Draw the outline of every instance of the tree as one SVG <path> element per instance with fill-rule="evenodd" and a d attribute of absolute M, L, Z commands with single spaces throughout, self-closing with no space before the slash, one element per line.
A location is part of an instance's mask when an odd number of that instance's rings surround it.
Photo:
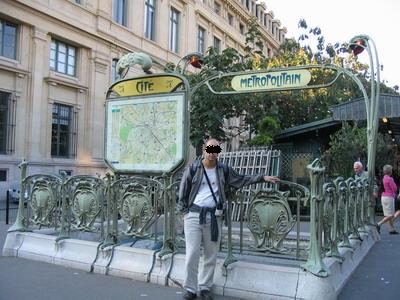
<path fill-rule="evenodd" d="M 251 135 L 256 139 L 248 144 L 257 144 L 271 140 L 267 137 L 273 132 L 260 132 L 263 121 L 266 117 L 276 121 L 277 129 L 290 127 L 322 119 L 330 116 L 329 107 L 343 102 L 363 96 L 356 83 L 343 76 L 336 80 L 332 86 L 325 88 L 278 92 L 244 94 L 232 96 L 222 96 L 211 93 L 206 86 L 202 86 L 195 94 L 191 103 L 191 124 L 190 139 L 193 145 L 200 145 L 205 138 L 212 136 L 222 141 L 226 141 L 243 132 L 249 130 Z M 221 54 L 217 53 L 213 47 L 209 48 L 204 59 L 203 67 L 199 73 L 188 75 L 188 79 L 192 87 L 212 75 L 230 72 L 316 64 L 332 64 L 358 72 L 360 80 L 369 88 L 368 66 L 358 62 L 355 57 L 347 55 L 347 44 L 343 43 L 326 44 L 320 28 L 309 28 L 305 20 L 300 20 L 299 25 L 304 31 L 297 41 L 289 39 L 282 43 L 278 54 L 273 57 L 265 57 L 263 53 L 263 45 L 257 21 L 254 17 L 249 23 L 248 30 L 246 34 L 245 54 L 242 58 L 236 49 L 226 48 Z M 326 69 L 312 69 L 312 79 L 313 83 L 327 82 L 333 78 L 334 74 L 332 70 Z M 229 78 L 213 81 L 210 85 L 217 91 L 226 90 L 230 88 Z M 227 124 L 226 120 L 231 118 L 241 118 L 243 123 L 233 126 Z M 381 84 L 381 92 L 396 93 L 396 91 Z"/>
<path fill-rule="evenodd" d="M 326 43 L 322 30 L 318 27 L 310 28 L 307 24 L 305 20 L 300 20 L 298 26 L 304 30 L 296 42 L 294 39 L 288 39 L 281 45 L 279 54 L 268 61 L 267 68 L 285 67 L 317 64 L 322 65 L 335 65 L 342 68 L 350 69 L 356 73 L 368 92 L 370 87 L 369 80 L 368 65 L 362 64 L 358 62 L 356 57 L 348 54 L 348 43 Z M 283 128 L 287 128 L 322 119 L 330 116 L 329 107 L 340 103 L 358 98 L 363 96 L 361 91 L 354 81 L 345 76 L 342 76 L 336 80 L 334 84 L 327 88 L 312 89 L 290 92 L 280 92 L 273 95 L 275 99 L 280 123 Z M 328 70 L 312 70 L 312 78 L 315 82 L 324 83 L 328 82 L 332 75 L 332 71 Z M 381 93 L 397 94 L 395 90 L 381 84 Z"/>
<path fill-rule="evenodd" d="M 327 174 L 332 177 L 339 176 L 351 177 L 353 174 L 352 166 L 355 161 L 367 162 L 367 139 L 366 128 L 359 127 L 356 122 L 353 126 L 346 122 L 343 122 L 342 128 L 330 137 L 330 148 L 323 153 L 322 157 L 327 167 Z M 385 164 L 389 164 L 393 165 L 396 155 L 397 149 L 391 146 L 389 141 L 390 137 L 386 135 L 378 134 L 377 144 L 376 169 L 381 170 Z"/>
<path fill-rule="evenodd" d="M 197 91 L 191 100 L 191 121 L 190 140 L 194 146 L 202 145 L 203 140 L 210 136 L 214 137 L 222 141 L 226 141 L 239 134 L 249 129 L 253 132 L 258 132 L 257 124 L 268 115 L 271 120 L 276 118 L 276 110 L 273 105 L 266 105 L 264 94 L 245 94 L 230 96 L 226 96 L 216 95 L 210 92 L 206 86 L 202 86 Z M 227 48 L 220 54 L 212 47 L 208 48 L 200 73 L 188 75 L 188 79 L 191 85 L 194 86 L 206 78 L 216 74 L 249 70 L 265 65 L 265 57 L 262 52 L 263 48 L 263 44 L 261 40 L 261 34 L 258 28 L 256 18 L 250 20 L 246 35 L 245 54 L 242 58 L 237 49 Z M 215 90 L 225 90 L 230 87 L 229 79 L 221 79 L 210 83 Z M 245 121 L 238 125 L 227 125 L 226 119 L 241 118 Z"/>

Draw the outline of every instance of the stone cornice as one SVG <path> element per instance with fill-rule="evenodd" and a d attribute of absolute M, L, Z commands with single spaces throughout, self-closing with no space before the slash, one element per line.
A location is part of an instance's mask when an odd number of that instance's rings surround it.
<path fill-rule="evenodd" d="M 89 90 L 90 89 L 86 86 L 70 81 L 60 79 L 52 77 L 45 77 L 44 80 L 51 85 L 55 86 L 60 85 L 61 85 L 77 89 L 80 91 L 78 92 L 85 92 Z"/>
<path fill-rule="evenodd" d="M 19 77 L 23 77 L 31 73 L 28 70 L 19 68 L 14 66 L 10 66 L 0 63 L 0 69 L 3 70 L 4 70 L 18 74 Z M 0 61 L 1 63 L 1 58 Z"/>

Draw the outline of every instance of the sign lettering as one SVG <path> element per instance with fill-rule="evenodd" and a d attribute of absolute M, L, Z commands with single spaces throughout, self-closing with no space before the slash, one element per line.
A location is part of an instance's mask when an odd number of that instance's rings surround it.
<path fill-rule="evenodd" d="M 147 95 L 152 94 L 173 92 L 177 87 L 183 83 L 181 79 L 173 76 L 166 75 L 164 76 L 159 76 L 125 80 L 118 83 L 113 86 L 112 89 L 118 96 L 130 96 Z"/>
<path fill-rule="evenodd" d="M 232 88 L 236 91 L 247 91 L 268 90 L 272 90 L 276 89 L 283 90 L 287 88 L 290 88 L 306 86 L 311 80 L 311 74 L 308 70 L 304 69 L 298 70 L 290 70 L 277 72 L 257 73 L 248 74 L 236 76 L 232 78 L 231 83 Z"/>

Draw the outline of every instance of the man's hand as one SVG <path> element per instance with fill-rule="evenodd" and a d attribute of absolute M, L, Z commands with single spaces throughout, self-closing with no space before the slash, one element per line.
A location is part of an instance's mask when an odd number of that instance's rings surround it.
<path fill-rule="evenodd" d="M 278 177 L 274 176 L 264 176 L 263 179 L 264 177 L 264 181 L 274 183 L 278 182 L 280 179 Z"/>

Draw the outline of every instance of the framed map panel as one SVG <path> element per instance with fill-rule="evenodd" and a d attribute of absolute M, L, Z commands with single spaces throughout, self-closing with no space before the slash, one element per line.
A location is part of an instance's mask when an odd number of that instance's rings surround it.
<path fill-rule="evenodd" d="M 173 171 L 181 164 L 185 157 L 186 138 L 184 127 L 186 108 L 185 93 L 171 93 L 165 94 L 137 97 L 124 97 L 107 101 L 106 108 L 106 132 L 105 155 L 106 163 L 117 172 L 153 174 L 160 174 Z"/>

